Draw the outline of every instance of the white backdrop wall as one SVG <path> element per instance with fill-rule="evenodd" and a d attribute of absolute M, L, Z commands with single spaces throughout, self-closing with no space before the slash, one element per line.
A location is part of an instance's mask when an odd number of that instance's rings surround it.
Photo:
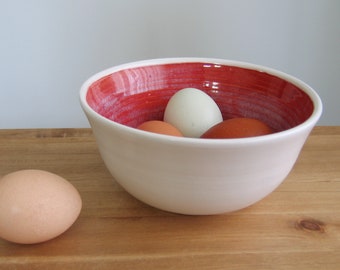
<path fill-rule="evenodd" d="M 144 59 L 185 56 L 210 57 L 245 61 L 278 69 L 300 78 L 314 88 L 320 95 L 324 104 L 324 113 L 318 125 L 340 125 L 340 32 L 340 0 L 334 0 L 161 0 L 0 0 L 0 128 L 32 128 L 89 127 L 88 123 L 79 105 L 78 94 L 81 84 L 91 75 L 101 70 L 117 64 Z"/>

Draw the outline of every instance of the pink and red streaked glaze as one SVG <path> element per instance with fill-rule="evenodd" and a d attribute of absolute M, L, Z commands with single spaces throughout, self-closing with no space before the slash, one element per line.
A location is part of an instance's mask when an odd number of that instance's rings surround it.
<path fill-rule="evenodd" d="M 190 87 L 202 90 L 212 97 L 220 108 L 224 119 L 239 117 L 245 117 L 256 118 L 266 123 L 275 131 L 282 131 L 296 126 L 302 123 L 310 117 L 314 108 L 312 100 L 301 90 L 295 85 L 280 78 L 264 72 L 239 67 L 206 63 L 194 62 L 192 63 L 181 63 L 136 67 L 115 72 L 93 83 L 89 88 L 86 99 L 90 107 L 99 114 L 115 122 L 129 126 L 134 127 L 147 120 L 162 120 L 165 108 L 170 97 L 179 90 Z"/>

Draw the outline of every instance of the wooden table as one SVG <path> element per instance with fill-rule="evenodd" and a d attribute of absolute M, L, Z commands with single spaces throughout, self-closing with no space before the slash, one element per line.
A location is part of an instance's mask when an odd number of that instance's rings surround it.
<path fill-rule="evenodd" d="M 113 179 L 103 164 L 90 129 L 48 129 L 26 130 L 0 130 L 0 176 L 21 169 L 33 168 L 51 171 L 64 177 L 74 184 L 81 194 L 83 201 L 83 207 L 80 217 L 72 227 L 62 235 L 45 243 L 33 245 L 21 245 L 10 243 L 0 239 L 0 269 L 196 269 L 340 269 L 340 127 L 316 127 L 305 145 L 296 165 L 290 175 L 278 189 L 262 201 L 246 209 L 230 214 L 211 216 L 188 216 L 169 213 L 152 208 L 138 201 L 124 191 Z"/>

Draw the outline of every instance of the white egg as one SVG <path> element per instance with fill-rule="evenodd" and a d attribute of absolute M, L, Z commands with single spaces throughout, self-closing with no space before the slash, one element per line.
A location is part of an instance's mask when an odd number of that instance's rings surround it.
<path fill-rule="evenodd" d="M 218 123 L 223 121 L 221 112 L 218 106 L 212 98 L 203 91 L 193 88 L 185 88 L 175 93 L 170 99 L 166 107 L 164 115 L 164 121 L 171 124 L 179 129 L 185 137 L 199 137 L 211 127 Z"/>

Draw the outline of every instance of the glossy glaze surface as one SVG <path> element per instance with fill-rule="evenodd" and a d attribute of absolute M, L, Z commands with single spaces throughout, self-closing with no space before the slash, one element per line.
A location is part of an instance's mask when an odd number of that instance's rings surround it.
<path fill-rule="evenodd" d="M 189 87 L 193 87 L 204 91 L 215 100 L 222 112 L 224 119 L 239 117 L 247 117 L 259 119 L 266 123 L 276 131 L 281 131 L 295 126 L 303 122 L 312 114 L 313 106 L 311 99 L 295 85 L 280 78 L 264 72 L 232 66 L 197 62 L 199 63 L 183 63 L 159 65 L 126 69 L 108 75 L 95 82 L 91 85 L 87 94 L 87 102 L 96 112 L 109 119 L 128 126 L 135 127 L 146 120 L 162 120 L 167 102 L 176 91 Z"/>

